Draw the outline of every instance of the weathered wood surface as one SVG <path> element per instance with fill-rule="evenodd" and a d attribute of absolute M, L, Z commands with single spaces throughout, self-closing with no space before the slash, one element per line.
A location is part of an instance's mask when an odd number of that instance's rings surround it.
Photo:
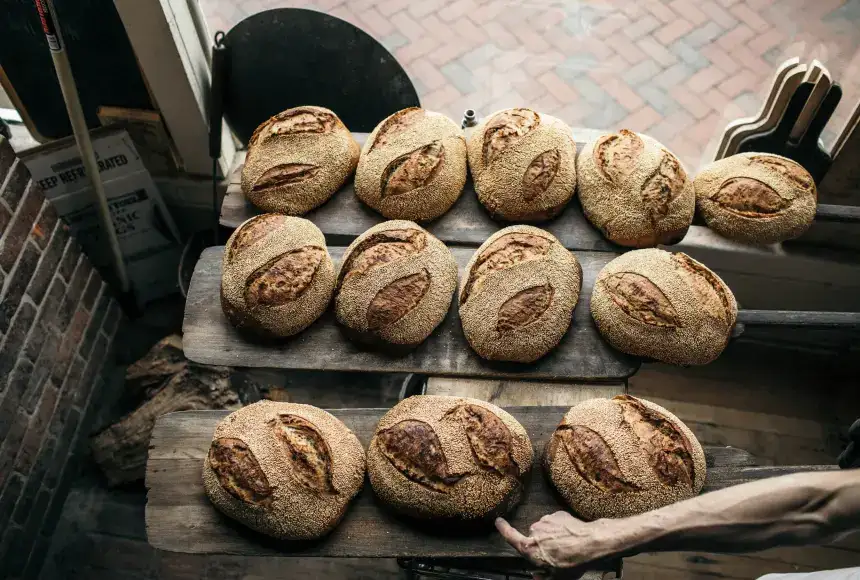
<path fill-rule="evenodd" d="M 222 411 L 192 411 L 165 415 L 158 420 L 152 435 L 146 481 L 148 492 L 146 514 L 147 538 L 158 549 L 185 553 L 341 557 L 514 557 L 515 553 L 492 528 L 468 533 L 457 533 L 448 527 L 434 533 L 432 528 L 395 516 L 378 504 L 367 482 L 338 527 L 327 538 L 314 542 L 293 543 L 273 540 L 249 530 L 222 515 L 211 505 L 202 487 L 201 469 L 216 424 L 229 413 Z M 759 479 L 803 471 L 837 469 L 829 466 L 755 467 L 755 459 L 743 450 L 727 447 L 706 447 L 708 471 L 704 492 Z M 562 509 L 538 467 L 528 482 L 524 501 L 511 517 L 512 524 L 522 530 L 545 514 Z M 568 407 L 508 407 L 508 411 L 521 422 L 528 432 L 537 455 L 541 453 L 549 436 Z M 366 448 L 378 421 L 386 409 L 347 409 L 331 411 L 354 431 Z"/>
<path fill-rule="evenodd" d="M 428 374 L 496 378 L 513 378 L 562 381 L 623 379 L 635 373 L 640 364 L 637 359 L 614 350 L 599 335 L 590 314 L 590 297 L 593 284 L 599 270 L 616 255 L 605 252 L 577 252 L 583 270 L 583 284 L 571 327 L 559 345 L 549 354 L 533 364 L 493 363 L 483 360 L 471 350 L 462 332 L 455 297 L 445 320 L 423 344 L 404 356 L 396 357 L 361 348 L 348 340 L 336 323 L 334 314 L 331 308 L 310 327 L 292 339 L 278 343 L 260 343 L 238 333 L 227 321 L 222 311 L 219 298 L 223 247 L 213 247 L 205 250 L 195 268 L 186 303 L 183 331 L 185 353 L 189 360 L 203 364 L 249 367 L 320 370 L 340 370 L 374 372 L 416 372 Z M 451 248 L 462 272 L 474 250 L 467 248 Z M 333 259 L 339 261 L 344 251 L 342 247 L 328 247 Z"/>
<path fill-rule="evenodd" d="M 606 383 L 544 383 L 527 381 L 470 379 L 430 376 L 427 380 L 425 394 L 469 397 L 490 402 L 499 406 L 572 406 L 593 398 L 610 398 L 627 392 L 626 381 Z"/>
<path fill-rule="evenodd" d="M 385 221 L 384 217 L 365 205 L 355 196 L 353 183 L 351 178 L 329 201 L 304 216 L 318 226 L 326 236 L 329 244 L 348 245 L 352 240 L 375 224 Z M 498 230 L 510 224 L 493 221 L 478 200 L 470 177 L 460 198 L 448 212 L 436 220 L 424 225 L 432 233 L 446 243 L 477 246 Z M 623 249 L 605 239 L 584 217 L 581 206 L 575 196 L 562 214 L 551 221 L 537 225 L 556 235 L 564 246 L 573 250 L 623 251 Z M 220 220 L 221 225 L 230 228 L 235 228 L 246 220 L 263 212 L 246 199 L 241 188 L 241 171 L 244 164 L 245 152 L 238 152 L 234 161 L 234 167 L 222 205 Z M 581 150 L 587 141 L 599 137 L 603 132 L 584 129 L 573 129 L 577 140 L 577 151 Z M 366 139 L 367 134 L 355 133 L 356 138 L 362 145 Z"/>

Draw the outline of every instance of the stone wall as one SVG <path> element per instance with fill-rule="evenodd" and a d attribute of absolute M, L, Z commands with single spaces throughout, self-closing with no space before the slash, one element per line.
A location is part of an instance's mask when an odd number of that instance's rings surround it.
<path fill-rule="evenodd" d="M 36 577 L 77 465 L 75 455 L 88 432 L 90 411 L 104 381 L 101 373 L 122 314 L 110 291 L 29 174 L 6 140 L 0 135 L 0 578 Z"/>

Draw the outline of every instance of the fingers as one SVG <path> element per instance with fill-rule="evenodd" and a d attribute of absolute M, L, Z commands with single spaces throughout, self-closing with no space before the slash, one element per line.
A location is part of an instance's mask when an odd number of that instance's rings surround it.
<path fill-rule="evenodd" d="M 522 554 L 526 554 L 529 540 L 530 539 L 522 534 L 512 526 L 504 519 L 500 517 L 495 520 L 495 526 L 499 532 L 509 544 Z"/>

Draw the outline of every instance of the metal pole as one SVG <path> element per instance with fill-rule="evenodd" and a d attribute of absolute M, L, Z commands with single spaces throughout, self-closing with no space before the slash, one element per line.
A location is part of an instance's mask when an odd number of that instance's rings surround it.
<path fill-rule="evenodd" d="M 113 256 L 115 268 L 122 292 L 127 293 L 131 289 L 120 245 L 112 222 L 106 197 L 97 162 L 69 62 L 56 19 L 52 0 L 34 0 L 47 39 L 73 131 L 86 173 L 93 187 L 96 196 L 102 227 L 107 235 Z"/>

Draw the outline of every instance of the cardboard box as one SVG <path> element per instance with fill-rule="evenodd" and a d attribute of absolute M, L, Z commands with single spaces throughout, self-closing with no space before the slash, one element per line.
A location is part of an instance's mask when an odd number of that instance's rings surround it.
<path fill-rule="evenodd" d="M 182 246 L 177 228 L 165 205 L 153 180 L 125 130 L 94 130 L 92 138 L 112 219 L 126 263 L 128 274 L 137 299 L 141 305 L 177 291 L 177 275 Z M 94 264 L 105 271 L 113 271 L 112 253 L 106 236 L 102 230 L 94 193 L 85 172 L 74 140 L 65 139 L 27 152 L 23 159 L 34 179 L 42 188 Z"/>

